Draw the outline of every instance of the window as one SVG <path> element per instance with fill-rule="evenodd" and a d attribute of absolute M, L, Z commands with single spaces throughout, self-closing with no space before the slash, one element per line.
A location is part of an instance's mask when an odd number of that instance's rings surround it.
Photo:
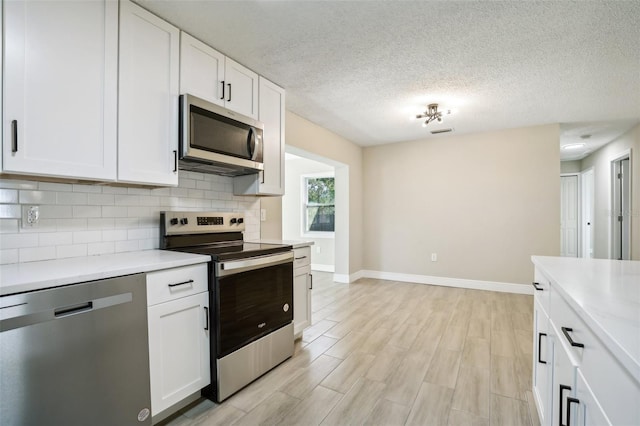
<path fill-rule="evenodd" d="M 303 200 L 304 204 L 303 209 L 303 233 L 313 233 L 317 232 L 326 233 L 333 233 L 335 229 L 335 177 L 329 177 L 305 176 L 303 180 L 304 195 Z"/>

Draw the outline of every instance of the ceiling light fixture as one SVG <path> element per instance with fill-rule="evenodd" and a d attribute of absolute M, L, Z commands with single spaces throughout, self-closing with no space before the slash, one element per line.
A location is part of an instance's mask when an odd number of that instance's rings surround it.
<path fill-rule="evenodd" d="M 438 111 L 438 104 L 434 103 L 427 106 L 427 110 L 423 113 L 415 116 L 418 119 L 427 118 L 422 125 L 424 127 L 433 121 L 442 122 L 443 120 L 443 114 L 447 115 L 451 113 L 451 110 L 446 110 L 446 112 Z"/>
<path fill-rule="evenodd" d="M 572 143 L 574 144 L 569 144 L 562 146 L 562 149 L 565 150 L 574 150 L 579 149 L 585 147 L 586 144 L 584 143 Z"/>

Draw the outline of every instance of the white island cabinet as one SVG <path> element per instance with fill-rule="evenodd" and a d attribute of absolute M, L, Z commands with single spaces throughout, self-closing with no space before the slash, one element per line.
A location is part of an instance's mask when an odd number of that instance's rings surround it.
<path fill-rule="evenodd" d="M 11 0 L 3 2 L 4 12 L 4 54 L 2 170 L 6 173 L 36 175 L 65 178 L 112 181 L 116 180 L 117 124 L 118 2 L 110 0 L 56 2 L 42 1 Z"/>
<path fill-rule="evenodd" d="M 542 425 L 640 425 L 640 261 L 564 258 L 532 256 L 535 267 L 533 386 L 534 397 Z"/>

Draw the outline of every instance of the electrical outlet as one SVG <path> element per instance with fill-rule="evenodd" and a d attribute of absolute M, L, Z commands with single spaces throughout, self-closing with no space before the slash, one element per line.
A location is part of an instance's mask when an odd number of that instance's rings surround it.
<path fill-rule="evenodd" d="M 431 260 L 432 262 L 436 262 L 437 260 L 437 253 L 431 253 Z"/>
<path fill-rule="evenodd" d="M 28 228 L 37 227 L 39 220 L 39 206 L 23 206 L 22 219 L 22 228 Z"/>
<path fill-rule="evenodd" d="M 320 246 L 316 246 L 316 253 L 319 253 L 317 254 L 321 253 L 321 248 Z"/>
<path fill-rule="evenodd" d="M 260 220 L 263 222 L 267 220 L 267 213 L 266 209 L 261 209 L 260 212 Z"/>

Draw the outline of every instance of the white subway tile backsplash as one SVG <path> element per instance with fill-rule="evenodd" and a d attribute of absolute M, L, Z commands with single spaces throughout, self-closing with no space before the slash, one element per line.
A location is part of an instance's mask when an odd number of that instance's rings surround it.
<path fill-rule="evenodd" d="M 5 203 L 9 204 L 14 203 L 18 203 L 18 191 L 14 189 L 0 189 L 0 203 Z"/>
<path fill-rule="evenodd" d="M 64 258 L 86 256 L 88 252 L 87 244 L 73 244 L 69 245 L 58 245 L 56 248 L 56 258 Z"/>
<path fill-rule="evenodd" d="M 180 175 L 179 187 L 148 188 L 117 186 L 73 184 L 0 179 L 0 201 L 7 201 L 0 205 L 0 263 L 14 263 L 59 258 L 153 249 L 159 248 L 159 212 L 167 210 L 187 210 L 244 211 L 246 224 L 245 239 L 250 240 L 260 239 L 259 199 L 252 197 L 240 197 L 232 195 L 232 178 L 184 171 Z M 22 228 L 20 221 L 22 204 L 40 204 L 41 219 L 36 227 Z"/>
<path fill-rule="evenodd" d="M 45 246 L 67 245 L 73 243 L 73 232 L 50 232 L 48 233 L 39 233 L 39 246 Z"/>
<path fill-rule="evenodd" d="M 88 205 L 115 205 L 115 196 L 112 194 L 104 194 L 88 194 Z"/>
<path fill-rule="evenodd" d="M 35 261 L 48 260 L 57 258 L 56 253 L 56 246 L 51 246 L 49 247 L 23 248 L 19 249 L 19 255 L 18 262 L 28 262 Z"/>
<path fill-rule="evenodd" d="M 19 250 L 17 249 L 7 249 L 3 250 L 0 250 L 0 264 L 3 264 L 18 263 L 19 259 Z"/>
<path fill-rule="evenodd" d="M 73 232 L 73 243 L 76 244 L 95 242 L 100 242 L 102 239 L 102 231 L 98 230 L 93 230 L 89 231 L 79 231 Z"/>
<path fill-rule="evenodd" d="M 56 192 L 43 191 L 23 190 L 19 190 L 19 202 L 22 204 L 56 204 Z"/>
<path fill-rule="evenodd" d="M 86 205 L 88 202 L 88 194 L 84 193 L 79 193 L 73 192 L 71 193 L 61 192 L 57 194 L 57 203 L 63 205 Z"/>
<path fill-rule="evenodd" d="M 92 243 L 87 244 L 87 253 L 89 256 L 94 255 L 108 254 L 115 253 L 115 243 L 111 241 L 106 242 Z"/>

